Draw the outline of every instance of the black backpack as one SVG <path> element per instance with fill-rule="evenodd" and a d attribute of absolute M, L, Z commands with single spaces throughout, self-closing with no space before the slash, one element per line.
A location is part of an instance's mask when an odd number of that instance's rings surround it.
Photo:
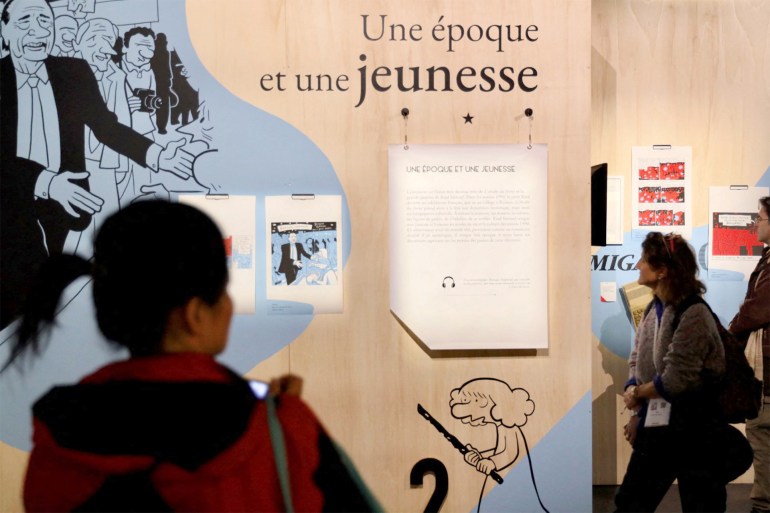
<path fill-rule="evenodd" d="M 672 326 L 675 331 L 678 326 L 681 316 L 689 307 L 699 303 L 705 304 L 714 318 L 725 351 L 726 367 L 724 377 L 718 385 L 718 398 L 724 418 L 728 423 L 743 423 L 758 416 L 762 400 L 762 382 L 756 379 L 744 353 L 745 347 L 722 324 L 703 298 L 695 294 L 687 298 L 677 306 Z"/>

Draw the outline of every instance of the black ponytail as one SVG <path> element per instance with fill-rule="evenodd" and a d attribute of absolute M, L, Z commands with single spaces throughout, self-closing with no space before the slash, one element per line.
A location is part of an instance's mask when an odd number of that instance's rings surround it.
<path fill-rule="evenodd" d="M 6 367 L 29 348 L 36 352 L 40 350 L 44 335 L 49 335 L 63 290 L 78 277 L 88 274 L 92 276 L 92 288 L 97 324 L 108 342 L 127 349 L 132 356 L 146 356 L 160 352 L 170 312 L 196 296 L 211 305 L 215 304 L 224 292 L 228 281 L 227 257 L 222 235 L 217 226 L 207 215 L 189 205 L 149 200 L 132 204 L 107 218 L 95 237 L 93 264 L 75 255 L 55 255 L 43 265 L 22 311 L 21 326 L 15 338 Z"/>
<path fill-rule="evenodd" d="M 37 354 L 41 349 L 41 345 L 52 327 L 62 293 L 73 281 L 82 276 L 90 274 L 91 266 L 89 262 L 76 255 L 58 254 L 50 257 L 43 263 L 22 308 L 20 325 L 12 340 L 12 345 L 10 355 L 2 370 L 7 368 L 22 354 L 30 349 Z"/>

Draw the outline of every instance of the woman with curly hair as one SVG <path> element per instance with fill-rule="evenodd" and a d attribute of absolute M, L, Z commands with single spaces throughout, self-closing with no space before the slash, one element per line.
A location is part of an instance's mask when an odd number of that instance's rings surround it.
<path fill-rule="evenodd" d="M 639 271 L 639 283 L 651 288 L 654 296 L 637 329 L 634 345 L 629 361 L 629 377 L 623 399 L 632 416 L 624 429 L 625 436 L 634 449 L 623 481 L 616 496 L 617 512 L 653 512 L 673 482 L 678 479 L 682 512 L 723 512 L 726 506 L 726 459 L 724 439 L 727 426 L 719 409 L 716 389 L 725 369 L 725 353 L 715 320 L 708 306 L 701 298 L 706 286 L 697 278 L 698 268 L 694 253 L 686 241 L 679 235 L 650 232 L 642 244 L 642 255 L 636 267 Z"/>

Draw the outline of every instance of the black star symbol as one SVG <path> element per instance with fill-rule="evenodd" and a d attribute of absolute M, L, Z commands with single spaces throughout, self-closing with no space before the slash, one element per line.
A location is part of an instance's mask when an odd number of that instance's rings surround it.
<path fill-rule="evenodd" d="M 464 121 L 465 119 L 465 124 L 472 124 L 472 121 L 474 117 L 469 114 L 471 113 L 469 113 L 465 115 L 467 116 L 463 116 Z"/>

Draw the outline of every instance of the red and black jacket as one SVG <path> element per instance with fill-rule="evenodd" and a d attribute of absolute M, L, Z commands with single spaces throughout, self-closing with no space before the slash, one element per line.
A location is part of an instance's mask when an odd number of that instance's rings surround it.
<path fill-rule="evenodd" d="M 75 385 L 53 388 L 34 405 L 34 444 L 25 481 L 24 500 L 27 511 L 234 511 L 285 511 L 267 423 L 266 405 L 254 396 L 247 382 L 206 355 L 187 353 L 134 359 L 108 365 Z M 356 484 L 355 473 L 342 460 L 332 441 L 308 407 L 298 397 L 278 396 L 276 412 L 283 429 L 294 511 L 371 511 L 372 504 Z"/>

